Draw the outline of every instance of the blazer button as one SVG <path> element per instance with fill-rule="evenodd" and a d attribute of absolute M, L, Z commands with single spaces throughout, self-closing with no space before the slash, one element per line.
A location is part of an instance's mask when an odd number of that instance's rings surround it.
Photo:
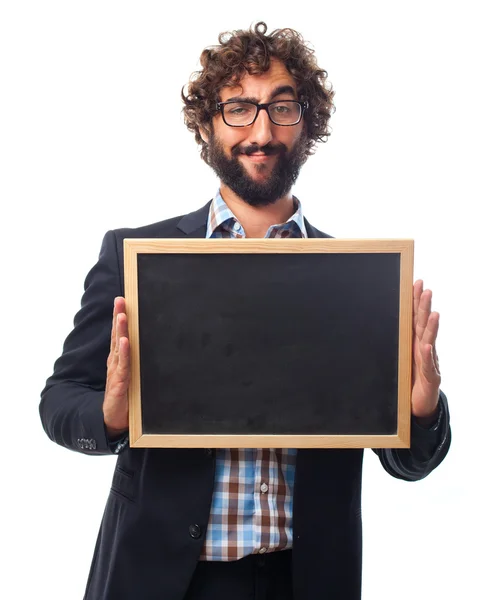
<path fill-rule="evenodd" d="M 200 538 L 202 533 L 201 530 L 200 526 L 196 524 L 193 524 L 189 526 L 189 535 L 194 539 L 198 539 Z"/>

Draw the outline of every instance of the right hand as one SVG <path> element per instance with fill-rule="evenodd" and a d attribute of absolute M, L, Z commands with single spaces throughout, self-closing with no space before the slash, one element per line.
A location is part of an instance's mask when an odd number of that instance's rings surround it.
<path fill-rule="evenodd" d="M 130 354 L 128 334 L 128 324 L 126 312 L 125 301 L 124 297 L 117 297 L 114 302 L 113 319 L 110 351 L 107 361 L 107 374 L 105 394 L 103 404 L 104 421 L 109 439 L 117 438 L 129 429 L 128 393 L 130 374 Z"/>

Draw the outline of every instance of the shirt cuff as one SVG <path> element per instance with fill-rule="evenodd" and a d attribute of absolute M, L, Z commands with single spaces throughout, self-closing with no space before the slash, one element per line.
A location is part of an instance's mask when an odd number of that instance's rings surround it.
<path fill-rule="evenodd" d="M 115 440 L 108 440 L 108 446 L 112 454 L 118 454 L 122 452 L 129 444 L 129 436 L 127 432 L 120 437 Z"/>

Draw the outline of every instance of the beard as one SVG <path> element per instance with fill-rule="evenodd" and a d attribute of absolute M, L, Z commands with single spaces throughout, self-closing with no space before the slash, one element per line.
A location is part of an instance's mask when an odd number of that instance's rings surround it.
<path fill-rule="evenodd" d="M 230 158 L 226 155 L 220 143 L 212 132 L 210 138 L 208 162 L 221 181 L 231 189 L 237 196 L 250 205 L 256 207 L 269 205 L 286 195 L 297 180 L 300 170 L 308 156 L 308 148 L 306 132 L 303 130 L 300 137 L 289 152 L 284 144 L 268 144 L 264 146 L 253 145 L 245 147 L 238 145 L 232 148 L 232 157 Z M 252 179 L 240 161 L 238 157 L 243 154 L 249 155 L 256 152 L 262 152 L 268 155 L 277 154 L 277 159 L 272 169 L 270 176 L 260 181 Z M 266 172 L 269 168 L 265 163 L 253 164 L 258 173 Z"/>

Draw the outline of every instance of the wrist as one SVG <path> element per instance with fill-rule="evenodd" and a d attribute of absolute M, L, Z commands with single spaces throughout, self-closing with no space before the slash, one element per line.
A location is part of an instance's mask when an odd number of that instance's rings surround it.
<path fill-rule="evenodd" d="M 438 405 L 435 410 L 431 415 L 427 416 L 415 417 L 415 420 L 418 425 L 424 428 L 428 428 L 436 422 L 438 418 L 439 412 Z"/>
<path fill-rule="evenodd" d="M 417 416 L 413 414 L 413 419 L 416 424 L 420 427 L 424 429 L 436 429 L 441 421 L 442 413 L 442 408 L 440 400 L 439 400 L 432 413 L 424 415 Z"/>
<path fill-rule="evenodd" d="M 126 433 L 128 429 L 127 428 L 123 429 L 116 429 L 105 425 L 106 432 L 107 438 L 109 442 L 118 440 L 120 438 Z"/>

